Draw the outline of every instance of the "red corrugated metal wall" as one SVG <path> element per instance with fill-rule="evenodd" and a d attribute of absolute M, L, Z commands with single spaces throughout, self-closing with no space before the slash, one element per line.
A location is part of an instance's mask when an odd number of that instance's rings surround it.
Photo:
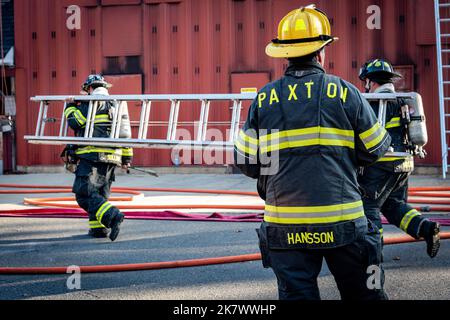
<path fill-rule="evenodd" d="M 251 74 L 268 74 L 272 81 L 283 73 L 286 61 L 268 58 L 264 52 L 266 44 L 276 36 L 278 22 L 287 12 L 312 1 L 286 0 L 94 0 L 15 0 L 16 37 L 18 148 L 18 166 L 58 164 L 59 148 L 28 145 L 21 137 L 34 132 L 38 106 L 29 102 L 29 97 L 40 94 L 75 94 L 88 73 L 97 72 L 112 74 L 110 78 L 116 85 L 110 93 L 229 93 L 233 87 L 232 75 L 241 73 L 249 86 L 260 86 L 260 80 Z M 431 139 L 428 147 L 429 157 L 421 163 L 438 165 L 440 160 L 439 123 L 433 0 L 316 0 L 317 6 L 327 12 L 332 22 L 333 33 L 341 39 L 327 50 L 326 69 L 360 86 L 357 74 L 360 66 L 369 58 L 384 57 L 395 65 L 404 66 L 415 72 L 411 80 L 412 89 L 421 93 L 424 99 Z M 137 150 L 136 163 L 140 165 L 170 165 L 170 152 L 158 150 Z M 66 28 L 66 7 L 75 3 L 81 7 L 81 30 L 71 31 Z M 367 8 L 372 5 L 380 6 L 382 14 L 381 30 L 370 30 L 365 26 L 368 18 Z M 210 119 L 223 121 L 231 118 L 229 104 L 222 103 L 212 107 Z M 191 121 L 199 116 L 200 106 L 196 104 L 182 105 L 180 122 Z M 168 120 L 167 106 L 154 104 L 151 113 L 152 120 Z M 150 129 L 152 136 L 165 138 L 165 128 L 154 126 Z M 179 127 L 192 130 L 192 125 L 183 122 Z M 49 126 L 48 130 L 56 132 L 57 128 Z M 59 109 L 52 116 L 59 117 Z M 134 118 L 137 109 L 132 106 Z"/>

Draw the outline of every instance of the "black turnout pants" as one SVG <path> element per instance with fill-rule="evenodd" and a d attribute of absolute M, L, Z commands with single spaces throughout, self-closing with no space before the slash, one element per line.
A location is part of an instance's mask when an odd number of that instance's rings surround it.
<path fill-rule="evenodd" d="M 108 202 L 112 183 L 115 179 L 114 170 L 115 172 L 115 165 L 106 163 L 93 162 L 83 159 L 81 159 L 79 164 L 75 173 L 76 177 L 73 187 L 73 191 L 76 196 L 76 200 L 80 207 L 88 213 L 89 217 L 89 225 L 90 229 L 100 229 L 109 228 L 112 217 L 120 211 Z"/>
<path fill-rule="evenodd" d="M 424 219 L 417 210 L 407 204 L 408 188 L 408 180 L 410 173 L 396 173 L 377 166 L 373 166 L 364 169 L 364 174 L 359 176 L 358 181 L 363 191 L 363 200 L 365 213 L 366 217 L 374 223 L 380 230 L 382 227 L 380 212 L 385 216 L 389 223 L 394 225 L 415 238 L 418 238 L 420 224 Z"/>
<path fill-rule="evenodd" d="M 281 300 L 321 300 L 317 279 L 322 268 L 324 258 L 335 280 L 342 300 L 387 300 L 388 298 L 384 291 L 384 272 L 381 265 L 381 235 L 376 228 L 370 229 L 368 233 L 349 245 L 330 249 L 310 249 L 278 250 L 270 249 L 262 227 L 258 232 L 260 239 L 260 248 L 264 267 L 272 268 L 277 278 L 279 298 Z"/>

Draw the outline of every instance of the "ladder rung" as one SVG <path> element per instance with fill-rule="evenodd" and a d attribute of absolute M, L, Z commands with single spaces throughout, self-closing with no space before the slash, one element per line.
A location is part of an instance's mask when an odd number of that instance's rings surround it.
<path fill-rule="evenodd" d="M 440 22 L 450 22 L 450 18 L 442 18 L 444 19 L 440 19 Z"/>
<path fill-rule="evenodd" d="M 444 53 L 449 53 L 450 51 L 450 49 L 442 49 L 441 52 Z"/>
<path fill-rule="evenodd" d="M 439 7 L 443 8 L 446 7 L 450 7 L 450 3 L 441 3 L 440 2 Z"/>
<path fill-rule="evenodd" d="M 441 34 L 441 38 L 449 38 L 450 36 L 450 34 Z"/>

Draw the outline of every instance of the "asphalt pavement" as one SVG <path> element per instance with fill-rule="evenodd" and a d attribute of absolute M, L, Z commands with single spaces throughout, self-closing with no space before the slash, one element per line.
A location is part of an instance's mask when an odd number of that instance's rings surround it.
<path fill-rule="evenodd" d="M 236 255 L 259 252 L 255 233 L 258 223 L 195 222 L 187 221 L 146 221 L 126 220 L 117 241 L 112 243 L 107 239 L 92 239 L 87 236 L 87 223 L 84 219 L 0 218 L 0 267 L 67 266 L 123 264 L 168 261 Z M 277 300 L 276 278 L 271 270 L 263 268 L 260 261 L 222 265 L 117 273 L 81 274 L 80 289 L 69 289 L 67 285 L 70 275 L 0 275 L 0 300 L 20 299 L 95 300 L 99 299 L 154 300 L 166 299 L 171 300 Z M 387 246 L 384 250 L 386 277 L 386 291 L 392 300 L 450 300 L 450 241 L 443 241 L 439 254 L 436 258 L 430 260 L 425 251 L 425 242 Z M 133 187 L 160 187 L 242 190 L 255 191 L 255 182 L 241 175 L 206 175 L 168 174 L 155 179 L 144 175 L 118 176 L 114 186 Z M 71 185 L 74 176 L 68 174 L 0 176 L 0 183 L 63 185 Z M 148 203 L 160 201 L 181 201 L 204 202 L 213 201 L 230 203 L 231 199 L 213 195 L 176 195 L 145 193 Z M 339 293 L 325 263 L 319 278 L 322 299 L 339 299 Z M 24 195 L 0 195 L 0 210 L 21 206 Z M 414 176 L 411 185 L 449 185 L 448 181 L 435 177 Z M 388 225 L 385 229 L 385 237 L 402 235 L 401 231 Z M 42 197 L 55 195 L 27 195 L 31 197 Z M 236 198 L 236 203 L 251 200 Z M 450 227 L 443 230 L 449 232 Z"/>

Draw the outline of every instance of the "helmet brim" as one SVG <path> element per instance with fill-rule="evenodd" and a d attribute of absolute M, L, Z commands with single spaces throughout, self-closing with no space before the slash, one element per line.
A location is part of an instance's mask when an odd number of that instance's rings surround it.
<path fill-rule="evenodd" d="M 289 44 L 277 44 L 272 42 L 267 45 L 266 50 L 266 54 L 271 57 L 276 58 L 286 58 L 303 57 L 318 51 L 327 45 L 339 39 L 336 36 L 335 38 L 325 41 L 317 41 L 309 43 Z"/>
<path fill-rule="evenodd" d="M 90 83 L 88 87 L 91 87 L 95 85 L 100 85 L 106 88 L 111 88 L 113 85 L 109 83 L 102 81 L 96 81 L 91 83 Z"/>
<path fill-rule="evenodd" d="M 395 72 L 383 71 L 378 71 L 376 72 L 370 72 L 365 75 L 365 78 L 363 81 L 366 79 L 387 79 L 385 80 L 392 79 L 400 79 L 404 77 L 400 74 Z"/>

